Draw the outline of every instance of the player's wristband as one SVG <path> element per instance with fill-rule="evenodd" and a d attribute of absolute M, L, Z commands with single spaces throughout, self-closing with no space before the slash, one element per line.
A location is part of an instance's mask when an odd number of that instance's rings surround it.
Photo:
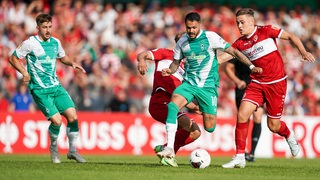
<path fill-rule="evenodd" d="M 253 64 L 249 66 L 250 70 L 252 70 L 255 66 Z"/>

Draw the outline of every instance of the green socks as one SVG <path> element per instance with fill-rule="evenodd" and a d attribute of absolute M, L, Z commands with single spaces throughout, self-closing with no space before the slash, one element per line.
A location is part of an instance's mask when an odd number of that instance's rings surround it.
<path fill-rule="evenodd" d="M 79 131 L 78 124 L 78 120 L 76 120 L 72 122 L 68 122 L 67 127 L 68 129 L 69 127 L 69 131 L 72 132 L 78 132 Z"/>
<path fill-rule="evenodd" d="M 60 131 L 60 127 L 62 126 L 57 126 L 51 123 L 51 125 L 50 123 L 48 130 L 49 128 L 49 133 L 53 135 L 58 136 Z"/>
<path fill-rule="evenodd" d="M 179 111 L 179 110 L 176 104 L 172 102 L 171 101 L 168 105 L 168 113 L 166 121 L 166 123 L 175 124 L 177 124 L 177 115 Z"/>

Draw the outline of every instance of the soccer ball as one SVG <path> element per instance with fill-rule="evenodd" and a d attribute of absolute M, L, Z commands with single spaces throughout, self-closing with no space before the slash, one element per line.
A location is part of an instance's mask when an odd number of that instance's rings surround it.
<path fill-rule="evenodd" d="M 211 157 L 209 153 L 206 150 L 202 149 L 197 149 L 192 151 L 189 158 L 190 164 L 193 168 L 205 168 L 209 166 L 211 162 Z"/>

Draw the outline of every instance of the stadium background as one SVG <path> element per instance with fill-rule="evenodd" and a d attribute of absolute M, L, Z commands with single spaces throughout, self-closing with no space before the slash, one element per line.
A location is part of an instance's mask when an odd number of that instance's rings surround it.
<path fill-rule="evenodd" d="M 257 24 L 273 24 L 294 33 L 300 37 L 308 50 L 319 60 L 320 54 L 320 26 L 319 1 L 304 1 L 300 0 L 286 1 L 254 1 L 250 0 L 238 1 L 233 0 L 201 1 L 127 1 L 123 0 L 99 1 L 76 1 L 66 0 L 48 1 L 44 0 L 22 1 L 12 1 L 2 0 L 0 8 L 0 145 L 0 153 L 48 153 L 48 138 L 46 132 L 48 123 L 37 109 L 32 102 L 26 110 L 15 110 L 11 104 L 18 91 L 20 75 L 8 64 L 8 57 L 17 46 L 27 37 L 36 33 L 34 18 L 39 12 L 45 12 L 53 15 L 53 35 L 59 38 L 70 57 L 84 66 L 88 72 L 86 76 L 58 63 L 57 72 L 63 86 L 69 91 L 77 106 L 79 113 L 81 135 L 79 139 L 79 149 L 83 152 L 89 154 L 152 154 L 152 147 L 164 141 L 165 130 L 163 125 L 157 123 L 149 117 L 147 110 L 152 84 L 153 63 L 148 64 L 150 69 L 146 76 L 139 76 L 136 70 L 136 56 L 140 51 L 161 47 L 174 48 L 173 38 L 176 32 L 184 30 L 183 18 L 186 12 L 193 10 L 197 11 L 201 14 L 203 22 L 203 28 L 215 31 L 231 43 L 239 36 L 234 19 L 233 13 L 240 7 L 254 7 L 257 11 Z M 303 156 L 311 158 L 320 157 L 320 93 L 319 89 L 320 81 L 320 66 L 318 62 L 311 64 L 301 62 L 299 53 L 287 42 L 279 41 L 279 48 L 284 58 L 288 76 L 288 92 L 285 104 L 284 117 L 290 127 L 294 128 L 300 141 L 303 145 Z M 184 149 L 181 154 L 188 153 L 192 148 L 199 147 L 205 148 L 216 155 L 232 155 L 234 150 L 233 138 L 234 118 L 236 111 L 233 90 L 234 86 L 223 73 L 223 64 L 220 69 L 221 73 L 221 82 L 218 115 L 219 119 L 217 131 L 211 135 L 206 133 L 193 145 Z M 257 152 L 257 157 L 289 156 L 288 148 L 284 140 L 272 135 L 264 125 L 261 140 L 258 145 Z M 59 146 L 63 153 L 67 151 L 65 134 L 61 134 Z M 193 114 L 194 118 L 199 122 L 201 118 Z"/>

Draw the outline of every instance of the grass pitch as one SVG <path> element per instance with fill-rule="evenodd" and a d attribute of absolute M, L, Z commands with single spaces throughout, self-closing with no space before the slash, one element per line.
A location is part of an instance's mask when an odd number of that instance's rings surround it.
<path fill-rule="evenodd" d="M 242 169 L 224 169 L 220 166 L 232 159 L 229 157 L 212 157 L 211 165 L 205 169 L 192 169 L 188 162 L 188 157 L 177 157 L 179 168 L 168 167 L 160 165 L 157 157 L 151 156 L 84 156 L 89 163 L 80 164 L 67 159 L 65 154 L 61 158 L 62 164 L 53 164 L 50 162 L 49 155 L 1 155 L 0 157 L 0 180 L 24 180 L 22 179 L 31 180 L 63 180 L 67 179 L 78 180 L 86 179 L 91 180 L 99 179 L 114 180 L 128 180 L 156 180 L 160 179 L 169 180 L 173 179 L 180 180 L 184 180 L 219 179 L 223 180 L 228 179 L 236 180 L 249 179 L 302 179 L 320 179 L 320 159 L 288 159 L 282 158 L 264 159 L 258 158 L 256 162 L 247 164 L 246 168 Z"/>

